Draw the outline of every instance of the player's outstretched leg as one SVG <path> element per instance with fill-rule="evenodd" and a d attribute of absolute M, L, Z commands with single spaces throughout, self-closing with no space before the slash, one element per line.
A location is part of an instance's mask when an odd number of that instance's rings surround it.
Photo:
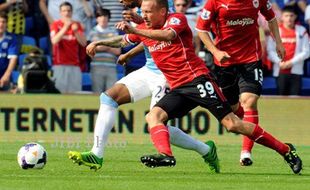
<path fill-rule="evenodd" d="M 90 167 L 90 169 L 94 169 L 95 171 L 101 168 L 102 167 L 103 159 L 98 157 L 94 154 L 91 152 L 85 152 L 69 151 L 68 153 L 69 159 L 73 160 L 73 162 L 78 164 L 80 165 L 84 165 Z"/>
<path fill-rule="evenodd" d="M 287 144 L 283 143 L 274 137 L 269 133 L 260 127 L 259 125 L 248 122 L 242 121 L 233 114 L 229 113 L 230 114 L 226 115 L 222 121 L 221 121 L 224 127 L 225 126 L 228 131 L 237 133 L 245 135 L 257 143 L 263 145 L 276 151 L 284 158 L 291 168 L 292 170 L 295 174 L 299 174 L 301 172 L 302 168 L 302 162 L 296 151 L 296 150 L 292 144 L 287 143 Z"/>
<path fill-rule="evenodd" d="M 176 161 L 174 157 L 173 156 L 169 156 L 164 154 L 154 154 L 152 155 L 145 155 L 140 158 L 141 162 L 148 167 L 154 168 L 157 167 L 165 166 L 165 167 L 169 166 L 172 167 L 176 165 Z"/>
<path fill-rule="evenodd" d="M 220 173 L 220 168 L 219 159 L 218 159 L 216 147 L 213 141 L 207 141 L 206 144 L 210 147 L 210 151 L 205 155 L 203 157 L 204 161 L 208 164 L 210 169 L 212 173 Z"/>

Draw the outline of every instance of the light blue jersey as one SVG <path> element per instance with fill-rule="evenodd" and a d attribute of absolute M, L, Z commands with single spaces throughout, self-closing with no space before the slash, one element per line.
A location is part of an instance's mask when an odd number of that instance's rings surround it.
<path fill-rule="evenodd" d="M 146 67 L 152 71 L 159 74 L 162 73 L 158 68 L 155 63 L 147 47 L 145 45 L 144 47 L 145 56 L 146 60 L 145 67 Z M 173 5 L 173 0 L 168 0 L 169 10 L 169 12 L 175 12 L 174 3 Z M 137 11 L 138 14 L 141 15 L 141 10 L 140 7 Z"/>

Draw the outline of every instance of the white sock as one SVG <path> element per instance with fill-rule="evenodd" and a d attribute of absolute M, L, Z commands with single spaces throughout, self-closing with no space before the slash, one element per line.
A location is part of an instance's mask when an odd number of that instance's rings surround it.
<path fill-rule="evenodd" d="M 92 152 L 97 156 L 102 159 L 104 152 L 104 146 L 106 145 L 108 138 L 108 136 L 115 123 L 115 115 L 117 108 L 111 106 L 106 104 L 101 104 L 99 110 L 98 115 L 96 121 L 94 132 L 94 143 L 91 152 Z"/>
<path fill-rule="evenodd" d="M 170 143 L 174 145 L 184 149 L 193 150 L 203 156 L 207 154 L 209 152 L 210 148 L 208 145 L 196 139 L 195 139 L 178 128 L 177 127 L 167 126 L 169 131 L 170 137 Z"/>

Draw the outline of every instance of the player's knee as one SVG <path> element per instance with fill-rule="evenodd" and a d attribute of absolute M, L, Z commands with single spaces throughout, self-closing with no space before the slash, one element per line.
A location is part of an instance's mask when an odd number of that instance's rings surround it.
<path fill-rule="evenodd" d="M 157 118 L 155 113 L 151 112 L 147 113 L 149 114 L 146 114 L 145 118 L 148 124 L 149 123 L 154 122 Z"/>
<path fill-rule="evenodd" d="M 131 97 L 128 88 L 123 84 L 117 83 L 115 84 L 104 93 L 109 96 L 111 98 L 119 105 L 125 104 L 131 102 Z"/>
<path fill-rule="evenodd" d="M 116 108 L 118 107 L 118 103 L 115 101 L 109 96 L 105 93 L 101 93 L 100 98 L 100 102 L 101 104 L 105 104 L 110 106 Z"/>
<path fill-rule="evenodd" d="M 242 126 L 242 120 L 241 120 L 237 117 L 234 115 L 233 116 L 229 116 L 225 117 L 222 121 L 223 126 L 227 129 L 228 132 L 239 133 L 243 130 L 241 130 Z"/>
<path fill-rule="evenodd" d="M 256 110 L 257 108 L 257 103 L 259 96 L 255 94 L 251 94 L 247 93 L 249 94 L 243 95 L 241 96 L 240 100 L 241 104 L 245 110 Z"/>

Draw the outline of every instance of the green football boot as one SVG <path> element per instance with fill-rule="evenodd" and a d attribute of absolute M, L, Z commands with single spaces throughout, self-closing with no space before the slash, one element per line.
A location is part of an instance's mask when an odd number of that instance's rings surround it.
<path fill-rule="evenodd" d="M 102 167 L 103 159 L 98 157 L 94 154 L 91 152 L 85 152 L 69 151 L 68 153 L 69 159 L 73 160 L 73 162 L 78 164 L 80 165 L 84 165 L 90 167 L 90 169 L 94 169 L 95 171 L 101 168 Z"/>
<path fill-rule="evenodd" d="M 210 148 L 209 152 L 205 155 L 203 156 L 204 162 L 208 164 L 210 169 L 212 173 L 220 173 L 220 167 L 219 160 L 217 154 L 216 147 L 213 141 L 207 141 L 206 143 Z"/>

